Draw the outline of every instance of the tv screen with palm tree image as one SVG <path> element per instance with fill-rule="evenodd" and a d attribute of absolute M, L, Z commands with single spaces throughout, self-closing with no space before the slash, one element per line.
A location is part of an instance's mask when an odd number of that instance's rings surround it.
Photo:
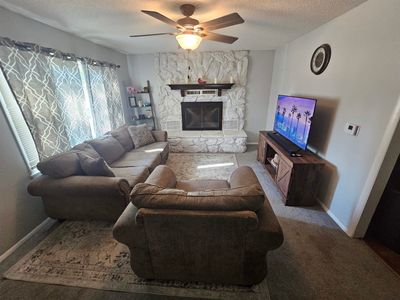
<path fill-rule="evenodd" d="M 305 151 L 307 143 L 313 116 L 316 104 L 316 100 L 307 98 L 279 95 L 278 98 L 276 113 L 275 112 L 274 130 Z"/>

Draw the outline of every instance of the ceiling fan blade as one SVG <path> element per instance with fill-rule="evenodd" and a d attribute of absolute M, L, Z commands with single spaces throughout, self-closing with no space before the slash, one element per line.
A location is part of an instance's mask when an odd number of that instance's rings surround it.
<path fill-rule="evenodd" d="M 207 30 L 213 30 L 227 27 L 243 23 L 244 21 L 242 17 L 237 13 L 233 13 L 204 23 L 201 23 L 199 26 Z"/>
<path fill-rule="evenodd" d="M 207 32 L 203 39 L 226 43 L 231 44 L 238 40 L 238 37 L 229 36 L 215 33 L 211 32 Z"/>
<path fill-rule="evenodd" d="M 181 27 L 179 24 L 165 16 L 155 11 L 152 11 L 142 10 L 142 12 L 165 23 L 176 28 L 177 27 Z"/>
<path fill-rule="evenodd" d="M 154 33 L 150 34 L 142 34 L 134 35 L 130 35 L 130 37 L 143 37 L 152 36 L 167 35 L 174 35 L 174 33 Z"/>

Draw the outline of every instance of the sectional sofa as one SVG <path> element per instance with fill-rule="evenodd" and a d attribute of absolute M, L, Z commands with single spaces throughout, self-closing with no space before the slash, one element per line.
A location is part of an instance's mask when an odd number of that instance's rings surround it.
<path fill-rule="evenodd" d="M 38 168 L 43 174 L 32 181 L 28 187 L 28 192 L 34 196 L 40 196 L 43 200 L 45 211 L 48 216 L 56 219 L 85 220 L 89 219 L 115 221 L 123 212 L 129 201 L 129 195 L 133 187 L 140 182 L 144 182 L 155 167 L 166 162 L 169 154 L 169 149 L 166 131 L 151 131 L 154 142 L 141 147 L 135 147 L 127 125 L 125 125 L 98 138 L 87 141 L 74 147 L 68 151 L 49 158 L 39 163 Z M 89 176 L 82 171 L 80 160 L 81 153 L 93 158 L 102 157 L 115 176 Z"/>

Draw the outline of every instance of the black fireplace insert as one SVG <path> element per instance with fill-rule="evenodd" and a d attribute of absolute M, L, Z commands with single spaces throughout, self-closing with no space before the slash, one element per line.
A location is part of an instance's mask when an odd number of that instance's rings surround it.
<path fill-rule="evenodd" d="M 223 102 L 181 102 L 182 120 L 182 130 L 222 130 Z"/>

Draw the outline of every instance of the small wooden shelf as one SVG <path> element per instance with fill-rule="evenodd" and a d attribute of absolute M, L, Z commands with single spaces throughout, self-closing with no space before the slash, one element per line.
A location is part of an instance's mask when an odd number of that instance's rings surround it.
<path fill-rule="evenodd" d="M 234 84 L 235 83 L 223 83 L 209 84 L 205 83 L 207 84 L 169 84 L 168 86 L 173 90 L 179 90 L 181 91 L 181 95 L 183 98 L 186 94 L 186 90 L 200 90 L 211 89 L 218 90 L 218 96 L 222 96 L 222 90 L 224 90 L 231 89 Z"/>

